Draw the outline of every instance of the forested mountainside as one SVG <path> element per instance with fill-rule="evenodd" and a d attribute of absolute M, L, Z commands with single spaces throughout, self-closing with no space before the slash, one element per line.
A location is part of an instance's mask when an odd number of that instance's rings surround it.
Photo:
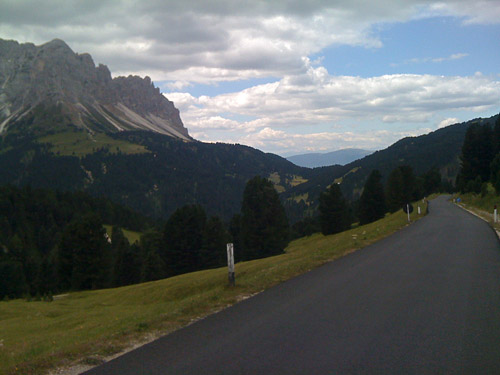
<path fill-rule="evenodd" d="M 358 200 L 368 176 L 373 169 L 378 169 L 381 173 L 384 182 L 394 168 L 405 165 L 411 167 L 415 175 L 421 175 L 434 168 L 438 169 L 443 179 L 447 180 L 450 184 L 454 184 L 460 168 L 460 156 L 462 147 L 467 129 L 473 124 L 493 124 L 499 116 L 497 115 L 492 117 L 483 119 L 481 118 L 449 126 L 421 136 L 404 138 L 387 148 L 376 152 L 361 159 L 348 164 L 341 168 L 337 166 L 323 167 L 313 174 L 309 181 L 290 190 L 283 194 L 283 199 L 290 200 L 296 200 L 306 196 L 313 199 L 330 184 L 334 181 L 339 182 L 343 193 L 346 198 L 352 201 Z M 313 201 L 306 202 L 312 206 Z"/>
<path fill-rule="evenodd" d="M 209 144 L 195 141 L 187 142 L 157 133 L 140 131 L 109 134 L 105 143 L 94 143 L 85 138 L 78 138 L 84 133 L 76 131 L 72 133 L 58 134 L 41 139 L 26 135 L 13 134 L 0 138 L 0 185 L 8 184 L 74 191 L 85 191 L 96 196 L 103 196 L 152 217 L 166 218 L 177 208 L 183 205 L 197 203 L 202 205 L 210 215 L 217 215 L 227 220 L 240 210 L 243 190 L 247 181 L 257 175 L 272 179 L 278 191 L 284 191 L 310 178 L 312 170 L 299 167 L 278 156 L 240 145 L 218 144 Z M 77 155 L 72 149 L 79 150 Z"/>

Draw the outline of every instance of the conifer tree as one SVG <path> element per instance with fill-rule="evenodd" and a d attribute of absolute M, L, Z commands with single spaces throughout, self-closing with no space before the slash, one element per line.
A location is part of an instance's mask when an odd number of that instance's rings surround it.
<path fill-rule="evenodd" d="M 61 284 L 64 288 L 70 288 L 74 290 L 91 289 L 101 288 L 107 286 L 111 269 L 111 261 L 109 245 L 105 236 L 105 230 L 99 216 L 95 214 L 88 214 L 75 220 L 67 226 L 63 234 L 59 247 L 59 266 L 58 270 Z"/>
<path fill-rule="evenodd" d="M 477 185 L 481 186 L 481 183 L 489 180 L 491 172 L 490 165 L 494 157 L 494 148 L 493 131 L 489 125 L 472 124 L 467 130 L 462 148 L 461 161 L 461 169 L 457 178 L 457 186 L 463 192 L 474 190 L 478 191 Z"/>
<path fill-rule="evenodd" d="M 378 170 L 373 170 L 370 174 L 364 186 L 363 192 L 360 198 L 359 207 L 359 214 L 360 224 L 363 225 L 377 220 L 384 217 L 386 212 L 386 204 L 384 190 L 381 180 L 382 176 Z"/>
<path fill-rule="evenodd" d="M 188 205 L 180 208 L 175 211 L 168 220 L 164 229 L 164 244 L 165 242 L 164 254 L 165 262 L 169 270 L 169 275 L 174 275 L 198 270 L 202 268 L 200 256 L 200 252 L 203 245 L 203 235 L 206 223 L 206 215 L 204 209 L 199 205 Z"/>
<path fill-rule="evenodd" d="M 225 266 L 227 257 L 226 248 L 229 239 L 229 235 L 225 228 L 223 223 L 219 217 L 210 217 L 207 222 L 203 232 L 203 244 L 200 253 L 200 258 L 202 269 Z"/>
<path fill-rule="evenodd" d="M 127 239 L 124 235 L 122 229 L 116 226 L 112 226 L 111 243 L 111 250 L 113 258 L 113 274 L 112 276 L 113 280 L 112 282 L 113 286 L 121 286 L 130 284 L 129 279 L 129 274 L 128 274 L 130 266 L 127 264 L 130 260 L 128 256 L 127 256 L 130 252 L 130 245 Z"/>
<path fill-rule="evenodd" d="M 390 212 L 395 212 L 401 209 L 403 206 L 405 198 L 404 193 L 404 184 L 402 170 L 398 167 L 393 170 L 390 174 L 387 181 L 386 196 L 387 207 Z"/>
<path fill-rule="evenodd" d="M 157 280 L 167 277 L 168 275 L 166 263 L 162 254 L 162 250 L 164 247 L 164 243 L 162 235 L 157 231 L 153 230 L 149 230 L 141 235 L 140 243 L 142 263 L 141 272 L 141 282 Z"/>
<path fill-rule="evenodd" d="M 289 229 L 288 220 L 278 195 L 272 183 L 268 180 L 259 176 L 257 176 L 247 182 L 244 192 L 241 213 L 241 226 L 242 258 L 246 260 L 259 258 L 279 254 L 283 252 L 289 241 Z"/>
<path fill-rule="evenodd" d="M 320 220 L 322 233 L 326 235 L 337 233 L 346 230 L 350 228 L 351 220 L 347 203 L 344 198 L 338 184 L 334 183 L 326 191 L 321 194 L 319 201 Z"/>

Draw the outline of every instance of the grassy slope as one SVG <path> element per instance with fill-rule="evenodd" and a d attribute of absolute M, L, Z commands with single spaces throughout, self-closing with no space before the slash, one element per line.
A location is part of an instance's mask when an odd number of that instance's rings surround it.
<path fill-rule="evenodd" d="M 496 195 L 494 188 L 489 183 L 488 189 L 488 193 L 484 196 L 477 194 L 470 193 L 466 194 L 458 194 L 454 197 L 456 198 L 460 197 L 462 202 L 461 203 L 462 206 L 472 211 L 490 223 L 496 230 L 500 232 L 500 196 Z M 494 207 L 496 204 L 497 208 L 499 222 L 494 223 L 493 217 Z"/>
<path fill-rule="evenodd" d="M 135 144 L 122 140 L 114 139 L 102 133 L 97 133 L 92 136 L 86 132 L 68 132 L 58 133 L 41 138 L 39 142 L 44 143 L 48 143 L 52 144 L 51 151 L 63 155 L 74 155 L 80 157 L 90 154 L 101 148 L 107 148 L 112 153 L 120 152 L 124 154 L 135 154 L 148 153 L 149 151 L 143 146 Z"/>
<path fill-rule="evenodd" d="M 140 241 L 140 237 L 142 233 L 125 229 L 122 228 L 122 231 L 125 237 L 126 237 L 130 244 L 133 244 Z M 109 237 L 111 238 L 112 232 L 112 225 L 104 225 L 104 227 Z"/>
<path fill-rule="evenodd" d="M 401 211 L 376 222 L 332 236 L 314 235 L 293 241 L 282 255 L 253 261 L 238 263 L 236 267 L 236 288 L 227 287 L 227 270 L 223 268 L 187 274 L 163 280 L 113 289 L 73 293 L 57 298 L 52 302 L 29 302 L 18 300 L 0 303 L 0 374 L 36 374 L 48 369 L 74 362 L 91 363 L 97 358 L 121 351 L 135 342 L 143 341 L 152 335 L 164 334 L 183 326 L 196 319 L 226 307 L 246 297 L 264 290 L 274 285 L 374 242 L 394 232 L 407 225 L 406 215 Z"/>

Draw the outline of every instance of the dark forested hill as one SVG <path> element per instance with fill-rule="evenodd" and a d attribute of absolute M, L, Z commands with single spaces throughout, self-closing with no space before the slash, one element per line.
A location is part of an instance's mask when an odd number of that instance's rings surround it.
<path fill-rule="evenodd" d="M 64 190 L 82 190 L 96 196 L 104 196 L 149 216 L 166 218 L 177 208 L 186 204 L 198 203 L 205 207 L 208 213 L 228 219 L 241 208 L 241 200 L 246 181 L 257 175 L 272 179 L 279 191 L 284 191 L 308 179 L 312 170 L 299 167 L 278 156 L 240 145 L 212 144 L 197 142 L 187 142 L 157 133 L 140 131 L 109 134 L 106 146 L 82 151 L 83 140 L 78 138 L 72 143 L 63 146 L 61 139 L 67 139 L 83 133 L 77 132 L 58 134 L 41 139 L 12 133 L 4 137 L 0 142 L 0 185 L 9 184 Z M 131 145 L 137 148 L 134 152 L 123 152 Z M 81 150 L 76 153 L 70 149 Z"/>
<path fill-rule="evenodd" d="M 432 168 L 436 168 L 440 171 L 442 178 L 454 183 L 460 168 L 460 161 L 459 157 L 467 128 L 473 123 L 494 123 L 498 115 L 485 119 L 477 119 L 443 128 L 422 136 L 405 138 L 385 149 L 374 153 L 342 167 L 337 166 L 314 169 L 308 181 L 285 192 L 281 197 L 286 201 L 297 201 L 302 200 L 305 205 L 312 206 L 316 204 L 320 192 L 326 189 L 328 185 L 335 181 L 340 183 L 343 194 L 350 200 L 358 200 L 365 182 L 372 169 L 377 169 L 381 172 L 384 182 L 392 170 L 398 166 L 407 165 L 411 167 L 415 175 L 420 175 L 427 172 Z"/>

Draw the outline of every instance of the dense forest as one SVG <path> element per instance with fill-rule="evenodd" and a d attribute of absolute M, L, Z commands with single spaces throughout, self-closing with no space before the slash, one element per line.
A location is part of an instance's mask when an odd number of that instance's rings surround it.
<path fill-rule="evenodd" d="M 489 123 L 472 125 L 467 130 L 464 141 L 460 158 L 461 162 L 461 169 L 457 179 L 457 189 L 462 192 L 471 192 L 485 194 L 487 191 L 487 184 L 490 183 L 495 187 L 497 193 L 500 194 L 500 115 L 494 124 Z"/>
<path fill-rule="evenodd" d="M 24 294 L 34 295 L 43 294 L 60 289 L 55 273 L 59 248 L 66 238 L 70 227 L 76 228 L 81 223 L 88 221 L 102 232 L 104 223 L 111 224 L 136 231 L 145 231 L 155 225 L 153 221 L 128 209 L 115 204 L 106 199 L 98 199 L 81 192 L 69 193 L 38 189 L 5 186 L 0 188 L 0 298 L 6 295 L 17 296 Z M 82 248 L 82 252 L 91 251 L 101 251 L 93 246 Z M 101 237 L 105 240 L 104 231 Z"/>
<path fill-rule="evenodd" d="M 307 180 L 314 171 L 307 168 L 301 168 L 276 155 L 267 154 L 247 146 L 223 144 L 209 144 L 195 141 L 187 142 L 151 132 L 139 131 L 108 134 L 118 141 L 124 141 L 144 147 L 149 152 L 134 154 L 125 154 L 116 149 L 98 148 L 83 155 L 60 155 L 52 151 L 51 143 L 41 143 L 32 135 L 13 133 L 0 138 L 0 186 L 5 184 L 71 191 L 85 191 L 94 196 L 103 196 L 148 216 L 166 219 L 179 207 L 189 204 L 200 204 L 211 215 L 216 215 L 227 221 L 240 210 L 245 183 L 256 175 L 267 177 L 274 175 L 277 187 L 283 191 L 291 188 L 295 181 Z M 300 205 L 290 201 L 287 206 L 294 217 L 303 218 L 304 212 Z"/>
<path fill-rule="evenodd" d="M 153 221 L 104 199 L 96 199 L 84 193 L 64 193 L 27 187 L 22 189 L 9 186 L 0 188 L 0 283 L 0 299 L 25 296 L 29 298 L 49 297 L 58 292 L 114 287 L 169 277 L 188 272 L 223 266 L 226 262 L 226 244 L 233 240 L 238 260 L 249 260 L 282 253 L 289 242 L 288 221 L 273 184 L 265 178 L 255 177 L 246 185 L 240 214 L 235 215 L 231 222 L 230 233 L 223 221 L 217 216 L 208 217 L 203 207 L 196 204 L 179 207 L 165 223 Z M 142 232 L 139 242 L 131 244 L 126 238 L 121 228 Z M 110 237 L 106 232 L 104 224 L 113 225 Z"/>

